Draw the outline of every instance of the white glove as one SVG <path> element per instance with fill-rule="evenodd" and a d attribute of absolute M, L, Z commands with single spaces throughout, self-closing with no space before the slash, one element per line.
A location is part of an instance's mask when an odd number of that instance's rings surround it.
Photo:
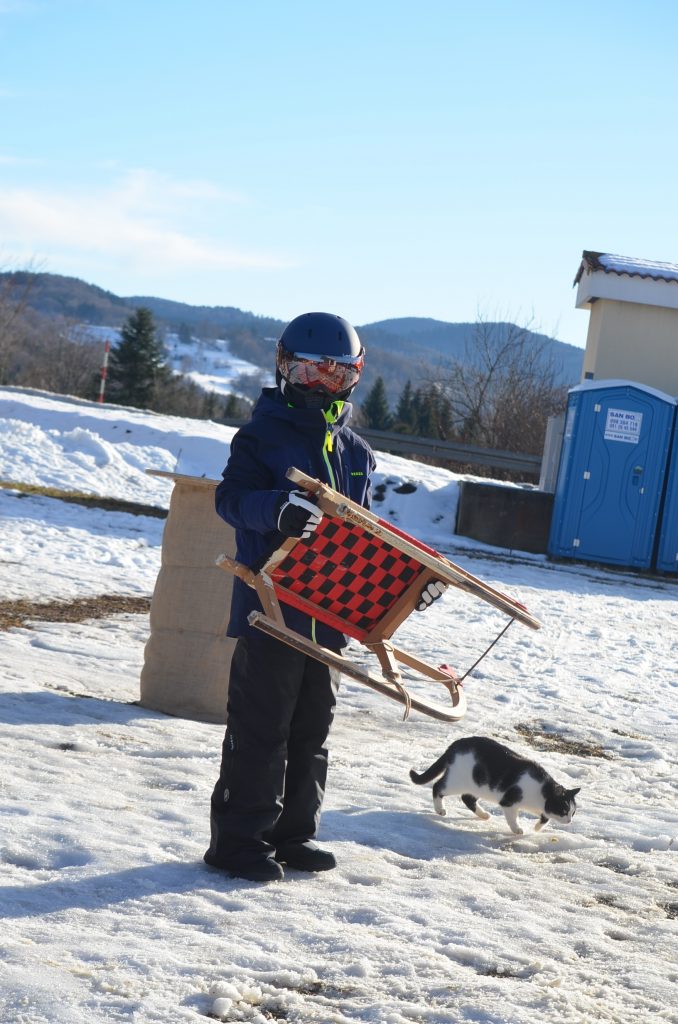
<path fill-rule="evenodd" d="M 421 593 L 418 602 L 415 606 L 415 610 L 420 612 L 426 610 L 434 601 L 439 599 L 448 588 L 448 584 L 439 580 L 435 580 L 429 582 L 424 588 Z"/>
<path fill-rule="evenodd" d="M 286 536 L 308 538 L 315 530 L 322 519 L 322 511 L 300 491 L 292 491 L 284 496 L 278 512 L 277 529 Z"/>

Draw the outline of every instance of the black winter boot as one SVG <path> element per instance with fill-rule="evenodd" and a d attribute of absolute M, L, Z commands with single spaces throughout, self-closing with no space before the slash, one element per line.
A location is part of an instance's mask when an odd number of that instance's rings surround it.
<path fill-rule="evenodd" d="M 240 878 L 251 881 L 261 882 L 278 881 L 284 879 L 284 871 L 280 864 L 270 855 L 261 855 L 244 859 L 240 862 L 236 859 L 222 863 L 213 858 L 208 850 L 204 856 L 205 862 L 211 867 L 221 871 L 231 877 Z"/>
<path fill-rule="evenodd" d="M 330 851 L 322 849 L 310 840 L 303 842 L 291 842 L 278 847 L 275 854 L 275 860 L 290 867 L 303 871 L 316 872 L 330 870 L 336 867 L 336 858 Z"/>

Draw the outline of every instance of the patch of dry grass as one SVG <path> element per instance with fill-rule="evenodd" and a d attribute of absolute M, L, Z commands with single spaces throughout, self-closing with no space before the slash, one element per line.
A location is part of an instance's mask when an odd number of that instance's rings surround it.
<path fill-rule="evenodd" d="M 539 750 L 546 751 L 555 751 L 560 753 L 571 754 L 581 757 L 592 757 L 610 759 L 611 755 L 605 751 L 601 745 L 575 740 L 570 740 L 560 734 L 546 730 L 543 726 L 526 724 L 517 724 L 514 729 L 532 746 Z"/>
<path fill-rule="evenodd" d="M 12 628 L 32 628 L 31 622 L 79 622 L 89 619 L 99 619 L 122 613 L 132 613 L 136 614 L 149 613 L 151 598 L 119 595 L 100 595 L 94 597 L 78 598 L 68 602 L 57 601 L 41 602 L 26 600 L 0 601 L 0 631 Z"/>
<path fill-rule="evenodd" d="M 17 498 L 37 495 L 56 499 L 92 508 L 98 508 L 110 511 L 163 518 L 167 518 L 167 510 L 159 507 L 119 499 L 111 498 L 74 491 L 65 491 L 42 485 L 27 484 L 8 481 L 0 481 L 0 488 L 19 492 Z"/>

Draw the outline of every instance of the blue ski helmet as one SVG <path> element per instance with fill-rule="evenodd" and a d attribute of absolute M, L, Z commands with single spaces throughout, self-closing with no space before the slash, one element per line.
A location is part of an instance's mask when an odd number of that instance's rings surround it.
<path fill-rule="evenodd" d="M 283 394 L 294 405 L 309 408 L 326 408 L 334 401 L 347 399 L 358 382 L 364 365 L 364 350 L 356 331 L 345 319 L 333 314 L 314 312 L 295 317 L 285 329 L 278 342 L 276 357 L 277 378 Z"/>

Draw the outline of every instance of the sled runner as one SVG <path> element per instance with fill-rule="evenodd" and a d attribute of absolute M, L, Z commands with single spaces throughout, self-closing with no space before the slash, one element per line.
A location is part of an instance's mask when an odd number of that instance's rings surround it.
<path fill-rule="evenodd" d="M 466 714 L 466 701 L 458 674 L 446 665 L 435 667 L 393 645 L 390 638 L 414 610 L 424 587 L 437 579 L 484 600 L 517 621 L 537 630 L 541 626 L 522 604 L 496 590 L 435 551 L 314 478 L 293 467 L 285 475 L 300 488 L 313 494 L 324 515 L 318 527 L 307 539 L 287 537 L 257 572 L 222 554 L 216 564 L 255 588 L 265 612 L 252 612 L 248 619 L 253 626 L 404 705 L 406 718 L 412 708 L 442 721 L 458 721 Z M 381 678 L 362 668 L 350 659 L 318 645 L 286 627 L 280 606 L 281 601 L 302 611 L 358 641 L 379 659 Z M 446 688 L 451 700 L 451 709 L 411 695 L 404 686 L 399 663 Z"/>

